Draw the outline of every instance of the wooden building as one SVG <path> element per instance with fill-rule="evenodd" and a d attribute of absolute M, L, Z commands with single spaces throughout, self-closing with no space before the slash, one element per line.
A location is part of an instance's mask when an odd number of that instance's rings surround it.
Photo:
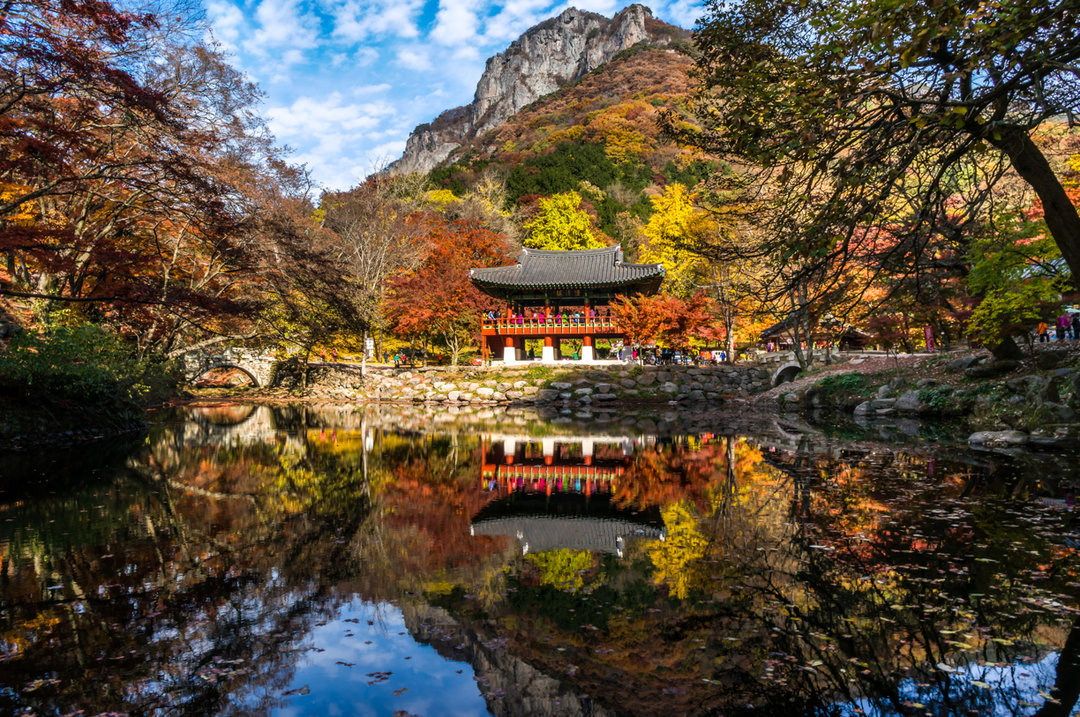
<path fill-rule="evenodd" d="M 594 343 L 597 338 L 625 341 L 625 334 L 605 308 L 618 296 L 657 292 L 665 274 L 663 264 L 624 264 L 621 247 L 613 246 L 599 249 L 568 251 L 524 249 L 517 264 L 511 266 L 471 269 L 469 278 L 479 290 L 505 304 L 501 309 L 481 318 L 482 355 L 486 361 L 489 357 L 501 357 L 507 364 L 526 359 L 525 340 L 543 339 L 541 361 L 552 362 L 561 358 L 560 342 L 565 339 L 579 339 L 582 343 L 581 362 L 595 361 Z"/>

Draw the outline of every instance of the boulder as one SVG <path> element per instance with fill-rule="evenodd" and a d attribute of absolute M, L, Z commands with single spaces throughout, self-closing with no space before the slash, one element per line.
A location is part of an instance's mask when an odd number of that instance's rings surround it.
<path fill-rule="evenodd" d="M 689 400 L 698 402 L 705 400 L 705 393 L 700 390 L 692 390 L 689 394 Z"/>
<path fill-rule="evenodd" d="M 597 393 L 610 393 L 612 389 L 611 384 L 607 383 L 597 383 L 594 388 Z"/>
<path fill-rule="evenodd" d="M 1055 404 L 1060 402 L 1060 389 L 1064 383 L 1063 379 L 1056 377 L 1052 377 L 1044 383 L 1037 395 L 1037 401 L 1041 404 Z"/>
<path fill-rule="evenodd" d="M 1012 430 L 1004 431 L 982 431 L 971 434 L 968 439 L 969 444 L 976 445 L 999 446 L 1013 446 L 1026 445 L 1030 440 L 1030 435 L 1022 431 Z"/>
<path fill-rule="evenodd" d="M 618 397 L 613 393 L 599 393 L 593 394 L 592 398 L 597 401 L 605 401 L 614 400 Z"/>
<path fill-rule="evenodd" d="M 447 395 L 447 400 L 453 402 L 459 401 L 462 394 L 462 392 L 457 390 L 451 390 Z"/>
<path fill-rule="evenodd" d="M 645 373 L 637 378 L 636 384 L 643 387 L 651 386 L 657 382 L 657 378 L 655 374 L 651 373 Z M 622 385 L 627 385 L 624 381 Z"/>
<path fill-rule="evenodd" d="M 664 383 L 659 389 L 664 392 L 673 394 L 678 392 L 679 388 L 675 383 L 669 381 Z"/>
<path fill-rule="evenodd" d="M 986 357 L 983 355 L 972 355 L 959 358 L 949 361 L 946 365 L 946 369 L 953 372 L 961 372 L 984 361 Z"/>
<path fill-rule="evenodd" d="M 1037 353 L 1035 359 L 1035 363 L 1038 368 L 1043 369 L 1051 369 L 1059 366 L 1068 360 L 1070 352 L 1066 349 L 1051 349 Z"/>
<path fill-rule="evenodd" d="M 919 391 L 908 391 L 901 395 L 896 401 L 894 406 L 898 413 L 907 414 L 918 414 L 926 411 L 930 408 L 920 400 Z"/>
<path fill-rule="evenodd" d="M 538 401 L 543 402 L 547 402 L 557 400 L 560 394 L 558 390 L 552 389 L 539 389 L 536 395 Z"/>
<path fill-rule="evenodd" d="M 570 389 L 572 386 L 572 384 L 565 382 L 554 382 L 550 384 L 550 388 L 559 391 L 564 391 Z"/>
<path fill-rule="evenodd" d="M 916 388 L 922 388 L 929 387 L 937 385 L 937 380 L 930 378 L 924 378 L 916 381 Z"/>
<path fill-rule="evenodd" d="M 965 375 L 971 378 L 990 378 L 1000 376 L 1015 370 L 1020 364 L 1014 360 L 1002 360 L 973 366 L 964 370 Z"/>
<path fill-rule="evenodd" d="M 484 386 L 477 389 L 476 392 L 477 395 L 482 398 L 490 398 L 495 392 L 495 388 Z"/>
<path fill-rule="evenodd" d="M 1039 406 L 1034 413 L 1031 420 L 1033 424 L 1042 426 L 1069 423 L 1074 421 L 1077 415 L 1075 410 L 1066 405 L 1056 402 L 1046 401 Z"/>
<path fill-rule="evenodd" d="M 1024 376 L 1009 379 L 1005 385 L 1014 393 L 1027 395 L 1036 393 L 1040 391 L 1046 383 L 1046 379 L 1038 375 L 1033 374 Z"/>

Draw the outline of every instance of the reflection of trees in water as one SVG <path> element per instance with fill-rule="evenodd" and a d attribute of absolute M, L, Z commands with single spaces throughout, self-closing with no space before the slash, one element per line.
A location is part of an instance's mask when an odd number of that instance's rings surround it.
<path fill-rule="evenodd" d="M 1077 555 L 1060 541 L 1061 520 L 1007 500 L 1024 482 L 999 474 L 991 479 L 980 465 L 908 456 L 847 444 L 822 445 L 807 441 L 777 450 L 742 439 L 718 437 L 712 442 L 664 441 L 639 452 L 614 494 L 630 506 L 663 500 L 667 540 L 640 546 L 634 560 L 605 559 L 561 582 L 544 578 L 543 566 L 519 565 L 509 584 L 515 589 L 489 618 L 476 613 L 466 601 L 451 606 L 457 615 L 486 631 L 512 638 L 514 653 L 551 674 L 571 672 L 568 680 L 619 713 L 651 714 L 660 703 L 669 713 L 742 713 L 749 705 L 775 713 L 827 713 L 850 701 L 887 715 L 915 710 L 910 690 L 936 714 L 984 713 L 994 705 L 1023 713 L 1022 701 L 1042 702 L 1037 692 L 1005 683 L 977 685 L 982 663 L 1024 663 L 1064 645 L 1056 681 L 1041 685 L 1063 702 L 1044 706 L 1044 714 L 1067 714 L 1075 698 L 1077 630 L 1067 623 L 1075 600 Z M 551 644 L 565 647 L 553 657 Z"/>
<path fill-rule="evenodd" d="M 65 680 L 27 693 L 38 713 L 85 708 L 147 712 L 166 707 L 192 714 L 269 710 L 291 675 L 307 634 L 346 597 L 397 598 L 407 588 L 448 609 L 479 643 L 507 645 L 514 658 L 482 668 L 525 673 L 524 662 L 622 714 L 741 712 L 747 703 L 778 713 L 826 712 L 837 700 L 873 699 L 883 713 L 908 711 L 895 696 L 904 677 L 925 683 L 925 701 L 942 714 L 1007 703 L 1003 688 L 978 688 L 933 666 L 1018 661 L 1064 645 L 1054 694 L 1064 706 L 1047 705 L 1043 714 L 1065 714 L 1076 696 L 1080 634 L 1055 605 L 1075 606 L 1076 556 L 1060 539 L 1061 520 L 999 497 L 1025 494 L 1031 483 L 979 465 L 938 460 L 929 479 L 928 459 L 837 442 L 751 440 L 730 435 L 665 436 L 642 443 L 611 496 L 626 511 L 661 505 L 668 538 L 662 542 L 630 542 L 625 557 L 568 555 L 528 560 L 503 539 L 467 537 L 470 520 L 492 498 L 481 482 L 476 431 L 398 433 L 388 421 L 367 422 L 367 413 L 291 407 L 231 424 L 221 415 L 213 423 L 221 441 L 196 442 L 183 424 L 161 426 L 120 477 L 12 509 L 0 587 L 4 685 L 25 685 L 55 672 Z M 0 709 L 15 707 L 4 692 Z"/>
<path fill-rule="evenodd" d="M 361 470 L 318 453 L 285 450 L 283 443 L 184 448 L 183 424 L 164 427 L 139 455 L 129 458 L 127 476 L 45 502 L 37 501 L 13 523 L 0 586 L 3 599 L 4 684 L 37 686 L 26 694 L 37 713 L 77 709 L 200 714 L 263 711 L 277 704 L 270 691 L 287 683 L 306 634 L 339 603 L 333 586 L 360 572 L 371 533 L 368 482 Z M 34 683 L 50 673 L 62 677 L 58 683 Z M 3 694 L 0 703 L 14 710 L 13 693 Z"/>

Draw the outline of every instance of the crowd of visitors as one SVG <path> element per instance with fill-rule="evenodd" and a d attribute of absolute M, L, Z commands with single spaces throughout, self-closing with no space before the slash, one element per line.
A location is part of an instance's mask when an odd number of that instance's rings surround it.
<path fill-rule="evenodd" d="M 1053 335 L 1051 335 L 1051 328 L 1046 321 L 1040 321 L 1036 328 L 1036 334 L 1040 342 L 1048 342 L 1052 340 L 1063 340 L 1067 339 L 1080 340 L 1080 313 L 1063 312 L 1056 319 L 1053 329 Z"/>

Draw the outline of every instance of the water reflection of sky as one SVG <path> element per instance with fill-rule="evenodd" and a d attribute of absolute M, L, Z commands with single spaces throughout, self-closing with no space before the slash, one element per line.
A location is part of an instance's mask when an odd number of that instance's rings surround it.
<path fill-rule="evenodd" d="M 291 681 L 274 692 L 286 696 L 287 704 L 272 713 L 284 717 L 308 715 L 349 715 L 379 717 L 400 713 L 415 715 L 458 717 L 489 714 L 476 682 L 474 671 L 468 663 L 451 661 L 438 654 L 433 647 L 416 642 L 409 634 L 401 611 L 396 605 L 355 600 L 340 610 L 335 619 L 313 629 L 306 643 L 309 649 L 298 662 Z"/>
<path fill-rule="evenodd" d="M 947 692 L 914 679 L 903 680 L 899 685 L 896 700 L 902 707 L 898 709 L 891 701 L 862 699 L 839 706 L 841 715 L 850 716 L 886 717 L 911 714 L 913 710 L 926 709 L 931 715 L 948 704 L 962 705 L 973 693 L 982 699 L 967 700 L 970 713 L 986 716 L 1016 717 L 1022 715 L 1034 715 L 1043 707 L 1050 691 L 1054 688 L 1059 654 L 1053 651 L 1036 662 L 1015 664 L 973 664 L 960 668 L 940 664 L 939 669 L 948 675 L 949 685 Z M 1070 714 L 1080 714 L 1080 704 Z"/>

